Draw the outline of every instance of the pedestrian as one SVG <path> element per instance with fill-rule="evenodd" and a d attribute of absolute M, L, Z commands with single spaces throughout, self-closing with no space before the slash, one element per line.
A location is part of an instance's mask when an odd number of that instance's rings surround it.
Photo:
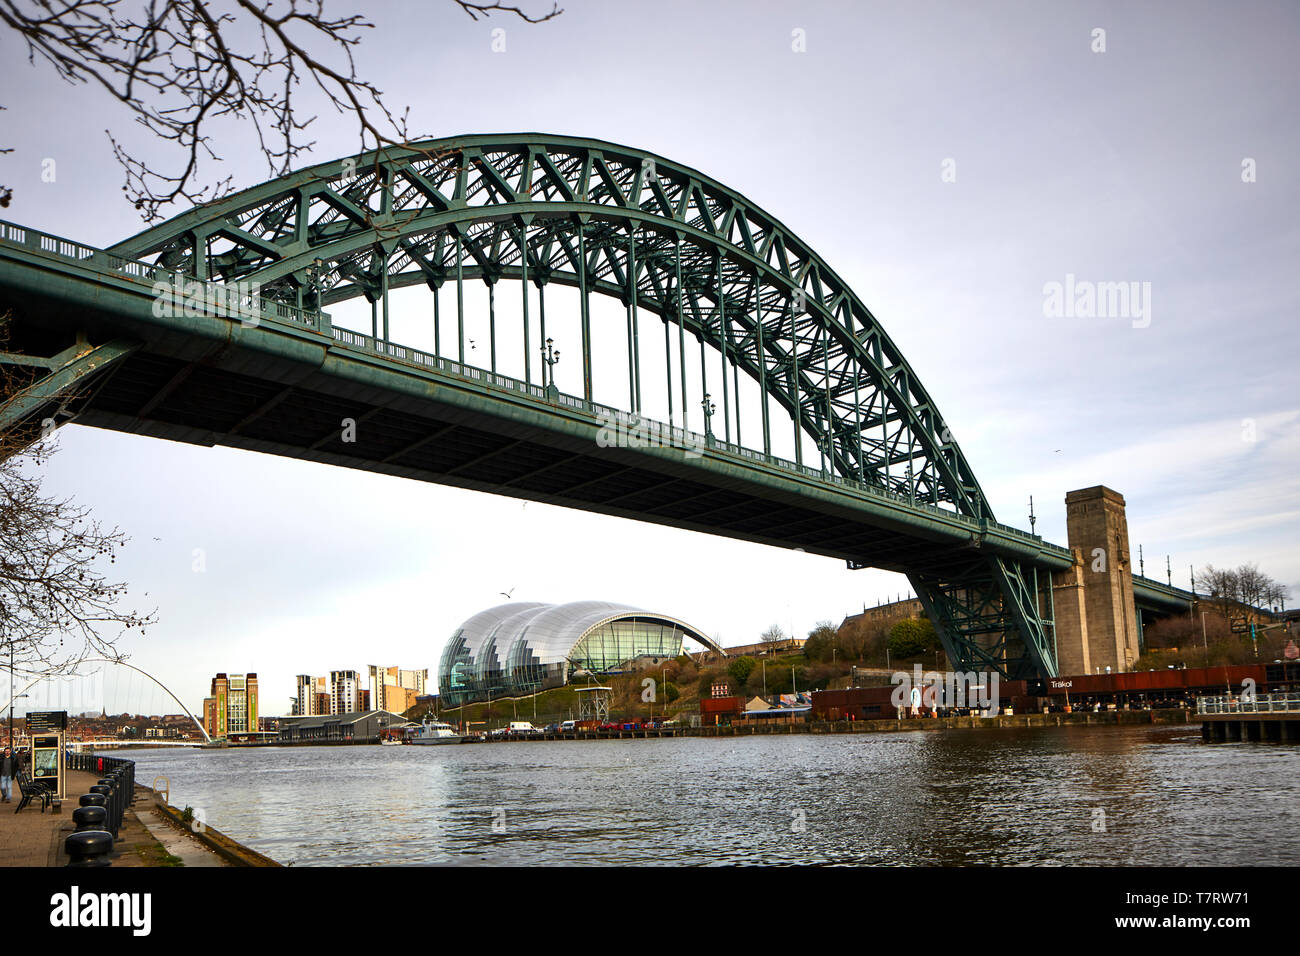
<path fill-rule="evenodd" d="M 0 794 L 2 794 L 4 803 L 11 803 L 11 796 L 12 780 L 16 773 L 17 767 L 17 758 L 6 745 L 0 758 Z"/>

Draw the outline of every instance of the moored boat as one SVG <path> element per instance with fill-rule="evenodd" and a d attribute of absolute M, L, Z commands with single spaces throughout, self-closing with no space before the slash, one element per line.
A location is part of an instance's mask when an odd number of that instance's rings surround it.
<path fill-rule="evenodd" d="M 458 733 L 450 724 L 426 719 L 422 724 L 420 730 L 410 738 L 410 743 L 423 745 L 440 744 L 457 744 L 465 741 L 467 737 Z"/>

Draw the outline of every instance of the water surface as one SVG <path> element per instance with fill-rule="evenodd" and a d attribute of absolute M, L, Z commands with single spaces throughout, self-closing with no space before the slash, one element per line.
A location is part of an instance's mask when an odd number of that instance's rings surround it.
<path fill-rule="evenodd" d="M 1196 726 L 923 731 L 897 733 L 389 747 L 361 746 L 117 752 L 136 760 L 139 782 L 167 774 L 174 806 L 194 806 L 215 828 L 279 861 L 299 865 L 416 864 L 858 864 L 1267 865 L 1300 864 L 1300 751 L 1293 745 L 1203 744 Z"/>

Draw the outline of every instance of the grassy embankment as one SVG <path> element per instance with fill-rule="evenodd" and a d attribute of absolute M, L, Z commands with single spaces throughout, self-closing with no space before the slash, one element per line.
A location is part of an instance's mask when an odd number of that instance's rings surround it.
<path fill-rule="evenodd" d="M 733 693 L 745 696 L 760 695 L 765 688 L 769 695 L 846 685 L 852 663 L 809 662 L 801 653 L 769 659 L 765 668 L 759 662 L 741 683 L 728 673 L 729 662 L 698 663 L 684 656 L 661 667 L 633 674 L 605 677 L 598 682 L 611 688 L 611 720 L 628 721 L 666 714 L 670 718 L 699 713 L 700 698 L 709 696 L 713 683 L 726 681 Z M 438 716 L 454 724 L 469 720 L 474 730 L 489 730 L 503 726 L 513 720 L 528 721 L 540 727 L 578 717 L 580 683 L 515 698 L 503 698 L 442 710 Z M 655 679 L 655 701 L 644 700 L 644 678 Z M 422 704 L 403 714 L 410 720 L 420 720 L 425 714 Z"/>

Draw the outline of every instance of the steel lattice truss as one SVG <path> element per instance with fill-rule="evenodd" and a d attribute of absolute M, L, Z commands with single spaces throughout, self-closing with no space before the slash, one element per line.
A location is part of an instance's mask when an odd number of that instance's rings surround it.
<path fill-rule="evenodd" d="M 758 384 L 763 400 L 763 452 L 771 453 L 768 403 L 783 409 L 795 431 L 813 437 L 828 473 L 977 518 L 993 519 L 984 494 L 926 390 L 869 310 L 819 256 L 775 219 L 729 188 L 687 167 L 647 153 L 595 140 L 522 134 L 436 140 L 316 166 L 191 211 L 113 247 L 112 252 L 206 279 L 257 282 L 261 295 L 311 309 L 361 296 L 373 303 L 385 301 L 389 290 L 422 283 L 433 289 L 474 279 L 494 287 L 502 279 L 577 287 L 582 301 L 584 398 L 591 399 L 591 352 L 587 300 L 591 291 L 612 297 L 627 306 L 630 357 L 641 312 L 660 316 L 685 359 L 685 338 L 722 353 L 723 367 L 741 371 Z M 911 578 L 955 665 L 975 670 L 990 666 L 1017 677 L 1030 670 L 1056 673 L 1051 617 L 1030 570 L 992 556 L 975 556 L 967 573 L 945 581 Z M 627 412 L 640 414 L 640 355 L 629 360 Z M 724 371 L 723 402 L 730 400 Z"/>
<path fill-rule="evenodd" d="M 814 439 L 835 473 L 977 517 L 992 515 L 966 461 L 921 383 L 870 312 L 823 261 L 780 223 L 733 191 L 691 169 L 642 152 L 591 140 L 499 136 L 435 141 L 318 166 L 192 211 L 116 246 L 111 251 L 207 278 L 259 282 L 263 295 L 313 307 L 318 286 L 322 306 L 361 295 L 374 302 L 388 290 L 423 282 L 436 289 L 459 276 L 494 284 L 503 279 L 554 282 L 605 294 L 678 325 L 695 341 L 705 342 L 752 379 Z M 633 369 L 629 405 L 638 405 L 640 369 Z M 317 259 L 324 268 L 313 283 Z"/>

